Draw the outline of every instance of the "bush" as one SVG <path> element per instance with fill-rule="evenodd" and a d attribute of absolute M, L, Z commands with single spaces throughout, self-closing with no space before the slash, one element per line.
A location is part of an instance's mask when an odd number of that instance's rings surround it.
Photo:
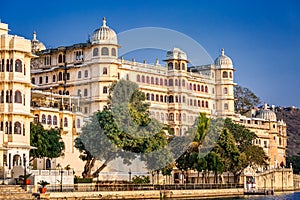
<path fill-rule="evenodd" d="M 137 184 L 149 184 L 150 182 L 150 177 L 148 176 L 143 176 L 145 175 L 141 176 L 136 176 L 132 178 L 132 183 Z"/>
<path fill-rule="evenodd" d="M 93 182 L 93 178 L 85 178 L 75 177 L 74 179 L 74 183 L 92 183 Z"/>

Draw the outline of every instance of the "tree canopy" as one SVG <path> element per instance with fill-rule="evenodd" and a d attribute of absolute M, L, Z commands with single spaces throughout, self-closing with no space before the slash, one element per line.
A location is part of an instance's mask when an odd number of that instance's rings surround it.
<path fill-rule="evenodd" d="M 56 128 L 52 128 L 48 130 L 44 129 L 43 125 L 40 122 L 36 124 L 32 123 L 30 125 L 30 145 L 34 147 L 36 147 L 36 149 L 32 149 L 30 150 L 30 154 L 31 160 L 35 159 L 36 158 L 45 158 L 43 157 L 52 158 L 56 158 L 62 155 L 63 155 L 63 151 L 65 147 L 64 143 L 61 138 L 60 129 Z"/>
<path fill-rule="evenodd" d="M 252 142 L 257 136 L 252 132 L 241 125 L 234 123 L 231 119 L 226 118 L 220 130 L 220 124 L 215 123 L 213 119 L 208 120 L 205 114 L 200 114 L 198 120 L 196 120 L 197 129 L 197 133 L 195 138 L 188 149 L 176 160 L 176 166 L 181 170 L 185 170 L 192 169 L 198 171 L 198 179 L 199 177 L 199 172 L 203 172 L 205 181 L 208 171 L 213 171 L 215 174 L 215 182 L 218 183 L 217 175 L 227 171 L 232 172 L 235 177 L 235 182 L 244 169 L 249 166 L 263 166 L 267 164 L 268 158 L 262 148 L 253 144 Z M 206 137 L 213 147 L 214 148 L 208 148 L 209 152 L 206 149 Z M 216 135 L 210 134 L 211 130 L 216 133 Z M 211 140 L 216 140 L 216 143 L 212 143 Z M 204 136 L 209 135 L 209 138 Z"/>
<path fill-rule="evenodd" d="M 244 114 L 252 108 L 259 105 L 261 102 L 259 97 L 255 95 L 252 91 L 247 88 L 237 85 L 234 87 L 235 107 L 235 111 L 243 115 Z"/>
<path fill-rule="evenodd" d="M 82 128 L 82 132 L 75 142 L 75 146 L 82 153 L 81 158 L 86 162 L 83 174 L 82 172 L 83 177 L 97 177 L 100 171 L 104 169 L 110 161 L 116 158 L 122 158 L 125 164 L 130 164 L 131 160 L 137 157 L 137 155 L 153 153 L 155 156 L 155 152 L 159 152 L 168 145 L 169 138 L 166 133 L 167 127 L 165 127 L 156 120 L 150 118 L 149 109 L 149 104 L 145 102 L 145 96 L 138 88 L 137 84 L 129 81 L 121 80 L 118 82 L 113 83 L 110 89 L 109 101 L 106 107 L 102 110 L 94 114 L 90 121 Z M 92 169 L 95 165 L 96 160 L 102 161 L 103 164 L 92 173 Z M 145 161 L 152 161 L 149 156 L 147 157 L 143 157 Z M 165 155 L 160 152 L 160 156 Z"/>

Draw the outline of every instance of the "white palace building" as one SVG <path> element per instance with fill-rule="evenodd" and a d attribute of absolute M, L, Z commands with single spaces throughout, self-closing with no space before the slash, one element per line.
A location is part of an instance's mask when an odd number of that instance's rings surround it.
<path fill-rule="evenodd" d="M 166 52 L 165 65 L 155 64 L 149 64 L 126 60 L 118 55 L 119 46 L 116 32 L 105 24 L 107 20 L 103 19 L 103 24 L 93 32 L 92 40 L 74 45 L 47 49 L 36 37 L 35 33 L 31 41 L 18 36 L 9 35 L 7 24 L 0 23 L 0 123 L 0 165 L 10 169 L 15 165 L 22 165 L 22 160 L 17 156 L 29 158 L 30 145 L 29 140 L 29 123 L 34 120 L 42 122 L 47 127 L 54 126 L 54 116 L 56 116 L 57 127 L 67 125 L 62 134 L 70 155 L 76 152 L 73 141 L 80 131 L 83 121 L 83 115 L 88 116 L 106 106 L 110 84 L 120 79 L 130 80 L 138 84 L 140 90 L 145 93 L 147 100 L 151 105 L 150 109 L 151 115 L 161 122 L 171 126 L 177 136 L 183 136 L 200 112 L 206 112 L 208 116 L 229 117 L 238 123 L 243 124 L 257 134 L 258 138 L 254 142 L 264 148 L 270 159 L 270 167 L 277 167 L 280 162 L 285 162 L 286 139 L 286 124 L 282 121 L 277 121 L 275 113 L 266 106 L 250 116 L 240 116 L 234 112 L 234 67 L 231 58 L 226 55 L 223 48 L 214 63 L 201 66 L 189 66 L 188 55 L 178 47 Z M 34 166 L 38 168 L 47 168 L 44 160 L 39 166 L 37 162 Z M 47 167 L 52 169 L 52 165 L 48 162 Z M 75 161 L 71 167 L 77 168 Z M 70 122 L 65 124 L 64 119 Z M 62 157 L 59 162 L 64 162 Z M 59 161 L 55 161 L 54 166 Z"/>

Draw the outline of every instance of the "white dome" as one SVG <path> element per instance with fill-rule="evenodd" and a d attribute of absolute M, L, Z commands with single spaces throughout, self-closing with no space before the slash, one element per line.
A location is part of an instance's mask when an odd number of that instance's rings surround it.
<path fill-rule="evenodd" d="M 117 36 L 114 30 L 110 29 L 106 24 L 106 20 L 107 19 L 103 18 L 103 23 L 101 27 L 95 30 L 92 36 L 92 44 L 113 44 L 117 45 Z"/>
<path fill-rule="evenodd" d="M 257 118 L 261 118 L 269 121 L 277 121 L 277 118 L 275 112 L 274 112 L 271 110 L 269 110 L 267 104 L 265 104 L 263 110 L 260 110 L 256 116 Z"/>
<path fill-rule="evenodd" d="M 180 60 L 187 60 L 187 56 L 185 52 L 178 48 L 173 48 L 173 50 L 167 52 L 166 59 L 167 60 L 179 59 Z"/>
<path fill-rule="evenodd" d="M 36 32 L 34 31 L 33 35 L 33 39 L 31 41 L 32 52 L 35 53 L 39 51 L 45 50 L 46 48 L 44 44 L 38 40 L 37 40 L 36 36 Z"/>
<path fill-rule="evenodd" d="M 215 60 L 215 64 L 217 67 L 224 68 L 233 68 L 233 63 L 230 57 L 226 56 L 224 52 L 224 49 L 221 50 L 221 55 Z"/>

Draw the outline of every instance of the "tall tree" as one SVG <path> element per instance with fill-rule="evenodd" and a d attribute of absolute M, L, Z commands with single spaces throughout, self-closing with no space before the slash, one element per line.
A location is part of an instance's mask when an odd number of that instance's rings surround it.
<path fill-rule="evenodd" d="M 237 85 L 234 87 L 235 107 L 236 112 L 237 112 L 243 115 L 244 114 L 252 108 L 259 105 L 261 103 L 260 98 L 255 95 L 252 91 L 247 88 Z"/>
<path fill-rule="evenodd" d="M 63 155 L 63 151 L 65 147 L 61 137 L 60 130 L 57 128 L 52 128 L 48 130 L 44 129 L 43 125 L 40 122 L 36 124 L 32 123 L 30 125 L 30 145 L 36 147 L 36 149 L 31 149 L 30 152 L 30 157 L 31 157 L 30 161 L 34 160 L 36 158 L 45 158 L 43 157 L 52 158 L 56 158 L 62 155 Z"/>
<path fill-rule="evenodd" d="M 244 169 L 249 166 L 263 166 L 267 165 L 268 159 L 267 155 L 266 154 L 262 148 L 253 144 L 253 142 L 257 136 L 256 134 L 245 127 L 245 126 L 232 122 L 232 120 L 228 118 L 225 121 L 224 127 L 229 130 L 229 131 L 233 136 L 237 147 L 240 153 L 239 158 L 239 163 L 232 167 L 230 171 L 234 174 L 235 180 L 236 181 Z"/>
<path fill-rule="evenodd" d="M 156 120 L 150 118 L 149 111 L 149 104 L 144 102 L 145 100 L 145 96 L 138 88 L 137 84 L 129 81 L 121 80 L 117 83 L 113 83 L 110 89 L 109 101 L 107 105 L 103 110 L 98 112 L 92 117 L 91 121 L 82 128 L 82 133 L 76 140 L 76 146 L 82 153 L 81 158 L 86 162 L 83 174 L 84 177 L 97 177 L 101 170 L 105 168 L 110 161 L 118 157 L 122 158 L 124 163 L 127 164 L 138 155 L 158 151 L 165 147 L 168 143 L 168 138 L 163 126 Z M 92 169 L 95 165 L 96 160 L 100 160 L 104 163 L 92 173 Z"/>

